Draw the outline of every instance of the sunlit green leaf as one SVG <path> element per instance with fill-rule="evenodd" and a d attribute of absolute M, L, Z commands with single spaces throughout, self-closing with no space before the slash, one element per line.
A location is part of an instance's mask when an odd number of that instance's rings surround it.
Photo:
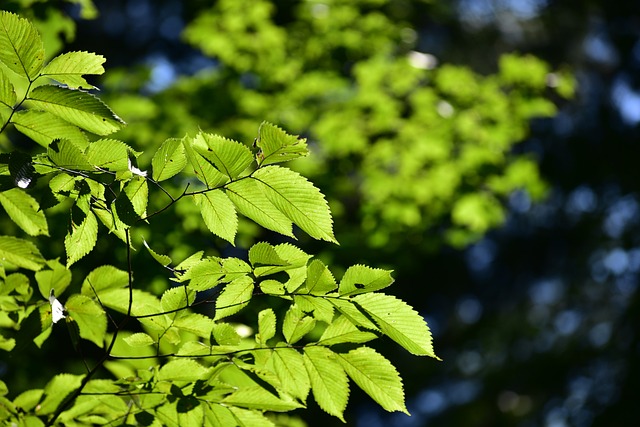
<path fill-rule="evenodd" d="M 258 334 L 256 334 L 256 340 L 259 344 L 266 345 L 267 341 L 275 336 L 276 328 L 276 316 L 273 310 L 269 308 L 261 311 L 258 316 Z"/>
<path fill-rule="evenodd" d="M 249 409 L 256 409 L 280 412 L 290 411 L 304 406 L 292 399 L 287 400 L 281 399 L 259 386 L 253 387 L 243 387 L 223 399 L 224 403 Z"/>
<path fill-rule="evenodd" d="M 152 165 L 152 176 L 154 180 L 159 182 L 171 178 L 183 170 L 187 163 L 187 159 L 185 153 L 185 149 L 181 139 L 173 138 L 169 138 L 163 142 L 154 155 L 151 163 Z"/>
<path fill-rule="evenodd" d="M 265 166 L 271 164 L 284 162 L 308 155 L 308 150 L 306 144 L 306 139 L 301 139 L 296 136 L 288 134 L 277 126 L 267 122 L 263 122 L 259 129 L 259 135 L 256 141 L 256 145 L 260 148 L 261 152 L 258 156 L 258 161 L 261 166 Z"/>
<path fill-rule="evenodd" d="M 38 75 L 42 67 L 44 59 L 44 48 L 39 34 L 34 25 L 27 20 L 19 17 L 18 15 L 4 11 L 0 11 L 0 59 L 10 70 L 33 81 Z"/>
<path fill-rule="evenodd" d="M 1 67 L 0 70 L 0 104 L 4 104 L 6 107 L 13 108 L 17 100 L 15 91 L 14 87 L 9 78 L 5 74 Z"/>
<path fill-rule="evenodd" d="M 15 113 L 11 120 L 17 130 L 30 138 L 41 146 L 46 148 L 53 140 L 62 138 L 72 141 L 77 145 L 84 145 L 88 144 L 86 135 L 76 126 L 47 111 L 27 110 L 23 110 Z"/>
<path fill-rule="evenodd" d="M 248 304 L 253 294 L 254 286 L 253 280 L 247 276 L 243 276 L 226 285 L 224 289 L 216 301 L 216 307 L 215 320 L 217 320 L 229 316 L 238 312 Z"/>
<path fill-rule="evenodd" d="M 172 261 L 170 257 L 166 255 L 160 254 L 156 252 L 149 246 L 147 242 L 143 238 L 143 243 L 152 257 L 159 263 L 164 267 L 168 266 Z"/>
<path fill-rule="evenodd" d="M 377 338 L 377 335 L 371 332 L 366 331 L 362 331 L 355 326 L 346 316 L 342 315 L 334 320 L 324 331 L 318 342 L 323 345 L 331 346 L 332 345 L 346 343 L 362 343 L 370 341 Z"/>
<path fill-rule="evenodd" d="M 60 374 L 53 377 L 45 386 L 42 400 L 39 405 L 38 412 L 39 414 L 44 415 L 50 414 L 54 412 L 67 396 L 69 394 L 80 386 L 83 376 L 83 375 Z"/>
<path fill-rule="evenodd" d="M 349 392 L 348 379 L 343 367 L 337 362 L 336 356 L 332 351 L 325 347 L 311 346 L 304 347 L 304 363 L 309 376 L 314 397 L 319 406 L 326 412 L 337 417 L 344 422 L 343 414 L 347 404 Z"/>
<path fill-rule="evenodd" d="M 86 151 L 86 159 L 90 164 L 103 169 L 116 172 L 121 171 L 125 171 L 129 169 L 128 162 L 129 160 L 128 155 L 131 150 L 129 146 L 120 141 L 111 139 L 101 139 L 96 141 L 91 142 Z"/>
<path fill-rule="evenodd" d="M 30 104 L 37 108 L 47 111 L 83 129 L 99 135 L 106 135 L 114 132 L 124 127 L 124 122 L 118 117 L 99 99 L 91 94 L 78 90 L 72 90 L 50 85 L 36 87 L 30 94 L 29 98 Z"/>
<path fill-rule="evenodd" d="M 315 238 L 337 243 L 333 234 L 331 213 L 324 197 L 317 188 L 303 177 L 294 171 L 276 166 L 267 166 L 256 171 L 252 177 L 274 206 L 309 235 Z"/>
<path fill-rule="evenodd" d="M 315 319 L 309 314 L 305 313 L 296 305 L 292 305 L 285 314 L 284 321 L 282 328 L 282 333 L 289 344 L 294 344 L 313 329 L 316 323 Z"/>
<path fill-rule="evenodd" d="M 345 354 L 338 354 L 337 360 L 351 378 L 362 389 L 387 411 L 398 411 L 403 412 L 409 415 L 404 403 L 404 393 L 401 378 L 393 365 L 385 358 L 372 349 L 367 347 L 360 347 Z"/>
<path fill-rule="evenodd" d="M 53 79 L 60 83 L 64 84 L 68 87 L 74 89 L 78 88 L 89 89 L 95 89 L 81 76 L 86 75 L 99 75 L 104 73 L 104 69 L 102 65 L 106 60 L 103 56 L 88 52 L 79 51 L 77 52 L 70 52 L 59 55 L 51 60 L 44 68 L 41 73 L 42 75 Z"/>
<path fill-rule="evenodd" d="M 284 347 L 278 347 L 273 351 L 272 356 L 275 371 L 283 389 L 294 397 L 299 399 L 305 401 L 310 390 L 311 384 L 304 363 L 304 358 L 298 351 L 292 348 Z"/>
<path fill-rule="evenodd" d="M 99 347 L 103 346 L 107 328 L 107 321 L 106 314 L 101 306 L 95 301 L 83 295 L 77 294 L 73 294 L 67 301 L 65 305 L 69 315 L 78 325 L 80 337 L 93 342 Z"/>
<path fill-rule="evenodd" d="M 220 190 L 215 190 L 194 195 L 194 201 L 199 208 L 204 221 L 207 227 L 211 232 L 227 241 L 233 245 L 238 226 L 237 216 L 234 206 L 224 192 Z"/>
<path fill-rule="evenodd" d="M 252 179 L 243 179 L 229 184 L 225 187 L 225 192 L 241 214 L 268 229 L 293 238 L 292 221 L 288 218 L 279 210 L 274 205 L 267 197 L 256 181 Z"/>
<path fill-rule="evenodd" d="M 37 247 L 32 242 L 10 236 L 0 236 L 0 264 L 5 265 L 5 261 L 10 264 L 20 267 L 35 271 L 37 271 L 41 269 L 45 262 Z"/>
<path fill-rule="evenodd" d="M 355 296 L 353 300 L 357 305 L 363 308 L 379 327 L 381 331 L 413 354 L 430 356 L 438 359 L 433 350 L 431 333 L 423 317 L 418 314 L 413 308 L 404 302 L 392 296 L 378 293 L 369 293 Z"/>
<path fill-rule="evenodd" d="M 340 282 L 339 289 L 339 294 L 344 296 L 376 291 L 385 288 L 393 283 L 393 279 L 390 275 L 391 271 L 372 268 L 362 265 L 355 265 L 349 267 L 345 272 Z"/>
<path fill-rule="evenodd" d="M 72 230 L 65 236 L 64 243 L 67 256 L 67 267 L 74 263 L 92 251 L 96 244 L 98 227 L 97 220 L 94 214 L 90 210 L 86 215 L 80 224 L 72 224 Z"/>
<path fill-rule="evenodd" d="M 37 282 L 40 293 L 43 298 L 49 298 L 50 292 L 51 289 L 55 289 L 55 294 L 58 296 L 64 292 L 71 282 L 72 278 L 72 274 L 70 270 L 63 265 L 57 260 L 46 261 L 47 269 L 43 269 L 35 273 L 35 278 Z"/>
<path fill-rule="evenodd" d="M 235 179 L 253 163 L 253 158 L 249 149 L 241 143 L 216 135 L 201 133 L 194 138 L 194 149 L 218 169 L 222 173 L 231 179 Z"/>
<path fill-rule="evenodd" d="M 48 227 L 46 218 L 44 214 L 36 200 L 23 190 L 16 188 L 0 192 L 0 203 L 10 218 L 23 230 L 28 234 L 32 236 L 43 235 L 48 236 Z"/>
<path fill-rule="evenodd" d="M 140 332 L 138 333 L 134 333 L 123 339 L 127 344 L 133 347 L 144 347 L 156 344 L 155 343 L 155 340 L 149 335 L 145 333 Z"/>

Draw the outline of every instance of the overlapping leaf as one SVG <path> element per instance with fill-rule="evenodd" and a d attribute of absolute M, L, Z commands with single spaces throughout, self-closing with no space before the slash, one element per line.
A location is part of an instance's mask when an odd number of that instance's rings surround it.
<path fill-rule="evenodd" d="M 66 236 L 64 240 L 64 244 L 67 256 L 67 267 L 68 267 L 86 255 L 94 249 L 97 239 L 97 233 L 98 227 L 97 220 L 92 211 L 89 211 L 80 223 L 81 224 L 72 224 L 72 229 Z"/>
<path fill-rule="evenodd" d="M 202 156 L 218 169 L 223 174 L 234 180 L 253 163 L 253 158 L 249 149 L 241 143 L 216 135 L 201 133 L 194 138 L 194 149 Z"/>
<path fill-rule="evenodd" d="M 74 144 L 79 146 L 88 144 L 86 136 L 78 127 L 66 121 L 51 113 L 45 111 L 29 110 L 25 110 L 16 112 L 11 120 L 17 130 L 27 136 L 40 145 L 46 148 L 53 140 L 63 138 L 74 142 Z"/>
<path fill-rule="evenodd" d="M 106 135 L 114 132 L 124 127 L 124 122 L 117 116 L 99 99 L 91 94 L 78 90 L 72 90 L 50 85 L 36 87 L 29 95 L 30 104 L 39 109 L 45 110 L 81 128 L 98 135 Z"/>
<path fill-rule="evenodd" d="M 258 156 L 258 162 L 262 167 L 271 164 L 284 162 L 308 155 L 308 150 L 306 144 L 306 139 L 301 139 L 296 136 L 287 134 L 284 130 L 268 122 L 263 122 L 259 129 L 259 135 L 256 141 L 256 145 L 260 148 L 261 152 Z"/>
<path fill-rule="evenodd" d="M 247 306 L 252 297 L 254 286 L 253 280 L 247 276 L 243 276 L 226 285 L 223 291 L 217 299 L 216 302 L 216 307 L 215 320 L 217 320 L 229 316 L 238 312 L 243 308 Z"/>
<path fill-rule="evenodd" d="M 0 260 L 5 261 L 18 267 L 24 268 L 35 271 L 40 270 L 45 263 L 45 261 L 38 249 L 32 242 L 11 236 L 0 236 Z M 0 265 L 4 265 L 4 263 L 0 261 Z"/>
<path fill-rule="evenodd" d="M 75 294 L 70 297 L 65 304 L 69 315 L 78 325 L 80 337 L 95 343 L 99 348 L 103 346 L 107 328 L 107 320 L 105 312 L 97 302 L 83 295 Z"/>
<path fill-rule="evenodd" d="M 15 103 L 16 103 L 17 99 L 14 87 L 9 78 L 5 74 L 1 67 L 0 69 L 0 104 L 7 106 L 5 107 L 13 108 Z"/>
<path fill-rule="evenodd" d="M 99 75 L 104 73 L 104 69 L 102 65 L 106 60 L 103 56 L 88 52 L 80 51 L 76 52 L 70 52 L 59 55 L 51 60 L 44 68 L 41 73 L 42 75 L 53 79 L 73 89 L 79 88 L 88 89 L 94 89 L 95 87 L 86 82 L 82 75 Z"/>

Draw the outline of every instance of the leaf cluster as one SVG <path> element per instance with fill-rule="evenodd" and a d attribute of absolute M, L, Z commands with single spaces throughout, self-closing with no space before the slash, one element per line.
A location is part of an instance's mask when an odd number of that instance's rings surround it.
<path fill-rule="evenodd" d="M 139 231 L 168 209 L 189 203 L 212 234 L 234 245 L 238 227 L 238 214 L 269 230 L 294 240 L 294 225 L 312 238 L 335 243 L 331 212 L 322 192 L 304 177 L 282 164 L 308 155 L 306 141 L 264 121 L 259 128 L 253 151 L 245 144 L 211 133 L 167 139 L 153 151 L 148 168 L 140 168 L 139 153 L 122 141 L 105 137 L 125 125 L 109 108 L 86 89 L 92 89 L 83 76 L 102 73 L 104 58 L 83 51 L 59 55 L 47 63 L 39 34 L 30 22 L 10 12 L 0 12 L 0 89 L 2 131 L 11 126 L 41 146 L 42 151 L 33 155 L 14 150 L 0 154 L 0 202 L 17 231 L 0 236 L 0 351 L 17 351 L 20 340 L 41 347 L 50 339 L 53 327 L 68 326 L 76 352 L 87 346 L 98 347 L 99 359 L 85 362 L 85 373 L 57 373 L 44 386 L 12 396 L 6 384 L 0 381 L 0 421 L 8 424 L 42 426 L 58 424 L 80 426 L 112 423 L 154 425 L 274 425 L 266 413 L 287 412 L 306 407 L 309 395 L 328 413 L 344 421 L 350 379 L 386 410 L 406 412 L 402 380 L 392 363 L 365 343 L 385 336 L 415 355 L 436 357 L 427 323 L 410 305 L 381 291 L 393 283 L 390 271 L 355 264 L 337 281 L 327 266 L 290 243 L 257 243 L 248 250 L 247 259 L 209 255 L 200 249 L 176 265 L 170 257 L 153 249 L 153 239 L 144 240 Z M 117 268 L 115 256 L 85 274 L 76 266 L 110 234 L 117 236 L 127 253 L 126 266 Z M 166 291 L 154 295 L 145 284 L 145 270 L 133 272 L 132 261 L 139 240 L 165 273 Z M 60 227 L 64 229 L 63 253 L 49 254 L 41 250 Z M 238 323 L 238 313 L 263 306 L 250 324 Z M 169 180 L 184 186 L 177 195 L 163 187 Z M 150 199 L 165 197 L 165 206 L 151 211 Z M 50 220 L 57 209 L 69 212 L 65 221 Z M 26 337 L 22 329 L 35 320 L 37 333 Z M 110 377 L 98 378 L 97 373 L 105 368 Z"/>

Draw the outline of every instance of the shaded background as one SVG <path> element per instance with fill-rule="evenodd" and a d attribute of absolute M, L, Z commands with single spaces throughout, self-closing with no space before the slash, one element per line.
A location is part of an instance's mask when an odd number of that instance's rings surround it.
<path fill-rule="evenodd" d="M 510 191 L 504 223 L 458 247 L 415 238 L 416 234 L 433 232 L 410 228 L 391 235 L 392 248 L 360 247 L 349 210 L 360 207 L 344 202 L 335 227 L 342 247 L 324 255 L 334 264 L 346 266 L 358 262 L 394 268 L 397 284 L 390 290 L 425 315 L 434 335 L 435 349 L 444 362 L 414 358 L 392 345 L 381 349 L 399 369 L 405 383 L 410 416 L 384 413 L 361 393 L 353 390 L 347 414 L 348 425 L 368 426 L 640 426 L 637 391 L 640 386 L 638 324 L 640 317 L 637 287 L 640 270 L 638 175 L 638 124 L 640 120 L 640 2 L 523 0 L 396 1 L 370 3 L 366 5 L 408 22 L 416 30 L 415 50 L 432 55 L 439 64 L 460 64 L 482 74 L 494 73 L 500 53 L 515 51 L 536 55 L 555 69 L 565 67 L 578 79 L 577 93 L 571 101 L 559 101 L 555 116 L 531 120 L 529 134 L 511 150 L 533 155 L 549 188 L 545 199 L 534 202 L 527 191 Z M 137 95 L 161 97 L 179 78 L 221 65 L 219 61 L 184 43 L 181 34 L 186 24 L 197 18 L 210 3 L 197 1 L 95 1 L 99 14 L 94 21 L 81 19 L 79 8 L 65 5 L 65 11 L 76 19 L 77 35 L 66 49 L 95 51 L 107 57 L 107 74 L 120 76 L 105 83 L 103 96 L 116 98 L 131 87 Z M 341 425 L 312 404 L 310 411 L 299 414 L 310 425 Z M 326 192 L 333 174 L 351 172 L 343 163 L 311 178 Z M 278 22 L 288 22 L 292 2 L 274 2 Z M 138 98 L 131 98 L 137 109 L 153 108 Z M 254 84 L 251 73 L 240 74 L 245 86 Z M 221 248 L 221 253 L 230 254 L 231 248 Z M 224 110 L 225 104 L 210 107 Z"/>

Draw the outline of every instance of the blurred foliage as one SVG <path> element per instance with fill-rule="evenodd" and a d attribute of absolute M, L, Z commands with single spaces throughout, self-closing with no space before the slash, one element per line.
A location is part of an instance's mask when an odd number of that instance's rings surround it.
<path fill-rule="evenodd" d="M 417 30 L 390 12 L 391 1 L 288 2 L 286 8 L 268 1 L 222 0 L 209 9 L 201 10 L 183 32 L 184 40 L 215 60 L 214 65 L 192 76 L 181 76 L 165 90 L 147 96 L 146 70 L 112 72 L 103 83 L 112 105 L 131 125 L 122 136 L 141 149 L 173 135 L 196 132 L 198 126 L 231 135 L 250 144 L 255 135 L 245 133 L 265 118 L 309 138 L 314 155 L 312 160 L 298 162 L 294 167 L 322 184 L 332 205 L 343 245 L 361 245 L 364 241 L 368 247 L 393 250 L 406 243 L 398 238 L 411 233 L 417 244 L 436 247 L 443 241 L 458 247 L 468 245 L 505 220 L 504 198 L 516 189 L 524 189 L 535 201 L 544 196 L 546 189 L 533 156 L 513 153 L 513 146 L 527 136 L 530 118 L 554 115 L 557 96 L 571 97 L 574 81 L 567 73 L 552 73 L 548 65 L 533 56 L 512 54 L 501 57 L 496 73 L 484 77 L 463 66 L 439 65 L 433 56 L 415 51 Z M 549 84 L 550 75 L 554 78 L 553 88 Z"/>

